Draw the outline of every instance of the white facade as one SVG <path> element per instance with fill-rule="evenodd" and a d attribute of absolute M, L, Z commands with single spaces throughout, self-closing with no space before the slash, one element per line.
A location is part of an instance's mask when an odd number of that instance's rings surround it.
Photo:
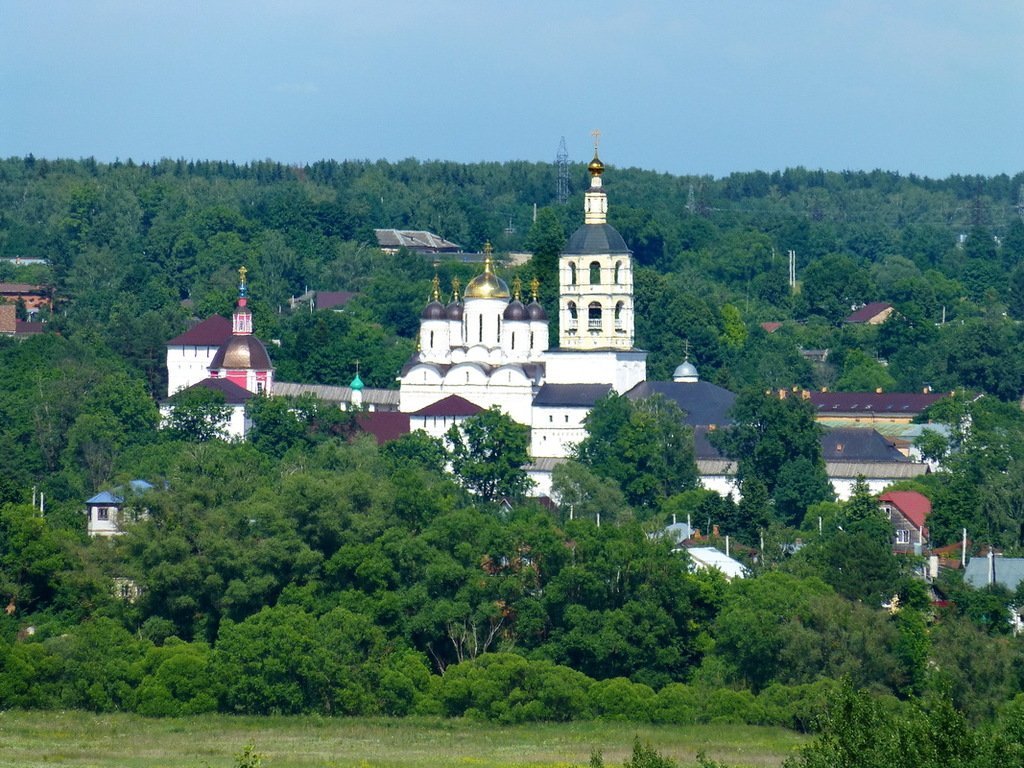
<path fill-rule="evenodd" d="M 181 345 L 167 346 L 168 397 L 209 377 L 209 366 L 219 348 L 219 344 L 215 346 L 193 345 Z"/>
<path fill-rule="evenodd" d="M 515 420 L 531 427 L 531 453 L 534 458 L 565 458 L 586 435 L 583 423 L 594 399 L 555 405 L 541 405 L 535 400 L 546 383 L 582 388 L 604 385 L 622 394 L 646 378 L 646 353 L 635 349 L 632 257 L 620 235 L 606 223 L 608 206 L 601 179 L 604 167 L 596 156 L 589 166 L 591 185 L 584 202 L 584 224 L 573 235 L 559 261 L 560 348 L 548 350 L 548 317 L 537 302 L 537 284 L 532 285 L 533 302 L 523 305 L 518 283 L 511 290 L 494 272 L 488 245 L 484 271 L 466 287 L 464 302 L 460 302 L 456 284 L 452 302 L 443 306 L 436 277 L 432 297 L 421 317 L 420 349 L 401 374 L 400 411 L 411 414 L 455 394 L 483 408 L 497 406 Z M 544 488 L 549 486 L 550 471 L 535 470 L 531 476 Z"/>

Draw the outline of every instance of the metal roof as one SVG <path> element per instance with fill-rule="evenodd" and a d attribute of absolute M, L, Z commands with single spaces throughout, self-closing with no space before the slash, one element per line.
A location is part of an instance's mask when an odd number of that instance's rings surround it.
<path fill-rule="evenodd" d="M 684 423 L 692 426 L 703 425 L 731 425 L 733 421 L 729 413 L 735 402 L 736 396 L 733 392 L 706 381 L 686 382 L 659 382 L 641 382 L 626 393 L 627 397 L 635 401 L 655 395 L 661 395 L 676 403 L 685 413 Z"/>
<path fill-rule="evenodd" d="M 621 235 L 610 224 L 584 224 L 573 233 L 563 251 L 567 255 L 631 254 L 631 252 Z"/>
<path fill-rule="evenodd" d="M 198 323 L 184 333 L 167 342 L 167 346 L 200 346 L 219 347 L 231 337 L 232 331 L 231 321 L 219 315 L 214 315 Z"/>
<path fill-rule="evenodd" d="M 613 389 L 612 384 L 544 384 L 538 392 L 533 401 L 534 406 L 553 407 L 591 407 L 599 400 L 608 395 Z"/>

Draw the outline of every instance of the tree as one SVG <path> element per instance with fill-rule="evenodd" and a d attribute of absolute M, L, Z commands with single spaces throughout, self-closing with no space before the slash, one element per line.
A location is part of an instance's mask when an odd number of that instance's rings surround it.
<path fill-rule="evenodd" d="M 748 391 L 738 397 L 732 411 L 735 422 L 731 427 L 710 433 L 711 442 L 728 457 L 737 461 L 737 477 L 742 485 L 749 478 L 757 478 L 764 486 L 775 503 L 775 509 L 780 521 L 792 526 L 798 525 L 810 504 L 834 498 L 826 473 L 820 445 L 820 430 L 810 401 L 801 398 Z"/>
<path fill-rule="evenodd" d="M 595 404 L 585 421 L 587 436 L 577 448 L 576 454 L 579 461 L 593 470 L 598 475 L 616 481 L 630 504 L 652 510 L 664 499 L 676 493 L 698 487 L 692 430 L 684 424 L 682 412 L 676 404 L 659 395 L 636 402 L 624 396 L 612 393 Z"/>
<path fill-rule="evenodd" d="M 486 501 L 494 501 L 504 497 L 521 497 L 533 485 L 524 468 L 529 462 L 529 428 L 513 420 L 495 406 L 452 426 L 446 434 L 449 459 L 453 473 L 460 484 Z"/>
<path fill-rule="evenodd" d="M 224 439 L 232 408 L 227 404 L 223 393 L 201 387 L 193 387 L 180 391 L 171 397 L 169 413 L 164 423 L 164 431 L 169 438 L 194 442 L 205 442 L 216 439 Z"/>

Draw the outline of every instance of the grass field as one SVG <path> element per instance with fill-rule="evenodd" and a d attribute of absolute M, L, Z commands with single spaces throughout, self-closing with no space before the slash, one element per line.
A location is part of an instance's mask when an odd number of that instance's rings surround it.
<path fill-rule="evenodd" d="M 645 726 L 614 722 L 539 724 L 509 727 L 455 720 L 415 719 L 332 719 L 316 717 L 264 718 L 215 715 L 180 719 L 148 719 L 126 714 L 104 715 L 76 712 L 0 712 L 0 767 L 63 766 L 109 768 L 231 768 L 246 745 L 254 745 L 266 768 L 436 768 L 452 766 L 471 768 L 566 768 L 586 765 L 593 750 L 602 749 L 607 767 L 620 766 L 629 755 L 635 736 L 684 765 L 694 764 L 696 754 L 703 749 L 710 758 L 741 766 L 777 766 L 803 743 L 803 737 L 782 729 L 739 726 Z"/>

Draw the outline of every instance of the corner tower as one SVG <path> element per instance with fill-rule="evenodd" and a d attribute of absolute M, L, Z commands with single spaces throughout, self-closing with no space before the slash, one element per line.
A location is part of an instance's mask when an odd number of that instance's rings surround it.
<path fill-rule="evenodd" d="M 601 182 L 604 169 L 595 144 L 595 156 L 588 166 L 592 182 L 584 197 L 584 224 L 574 232 L 559 259 L 560 315 L 559 346 L 565 350 L 633 350 L 635 337 L 634 329 L 633 281 L 631 253 L 622 237 L 607 221 L 608 201 Z"/>

